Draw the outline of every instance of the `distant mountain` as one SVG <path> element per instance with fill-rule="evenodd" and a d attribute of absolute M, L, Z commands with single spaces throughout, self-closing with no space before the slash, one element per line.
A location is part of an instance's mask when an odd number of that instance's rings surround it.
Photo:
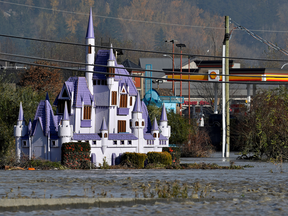
<path fill-rule="evenodd" d="M 28 0 L 11 0 L 6 3 L 0 2 L 0 19 L 1 25 L 0 34 L 12 35 L 53 40 L 83 43 L 86 31 L 88 16 L 90 5 L 93 9 L 95 34 L 97 44 L 104 40 L 112 42 L 114 46 L 150 50 L 171 51 L 171 44 L 163 42 L 167 39 L 177 39 L 179 43 L 186 43 L 187 47 L 183 52 L 191 54 L 207 54 L 221 56 L 221 48 L 224 35 L 224 16 L 228 15 L 231 19 L 231 30 L 235 22 L 253 31 L 266 39 L 286 48 L 287 32 L 262 32 L 257 30 L 269 30 L 288 31 L 286 13 L 288 9 L 288 2 L 284 0 L 209 0 L 101 0 L 52 0 L 48 1 Z M 52 44 L 0 37 L 1 52 L 8 52 L 25 54 L 81 61 L 83 60 L 83 56 L 77 56 L 78 51 L 82 47 L 61 46 L 57 44 Z M 263 43 L 257 41 L 243 31 L 234 30 L 232 35 L 230 51 L 232 56 L 245 57 L 271 57 L 271 53 Z M 151 54 L 131 52 L 124 52 L 123 60 L 128 58 L 137 63 L 139 56 L 156 56 Z M 241 61 L 248 66 L 256 66 L 260 64 L 246 61 Z M 287 58 L 281 54 L 279 58 Z"/>

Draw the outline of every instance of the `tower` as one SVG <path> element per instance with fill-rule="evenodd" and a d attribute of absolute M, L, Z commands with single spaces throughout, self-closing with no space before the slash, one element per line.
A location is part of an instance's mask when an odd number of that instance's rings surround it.
<path fill-rule="evenodd" d="M 16 158 L 19 160 L 21 156 L 21 152 L 22 146 L 21 147 L 22 141 L 22 137 L 26 135 L 27 133 L 27 126 L 25 124 L 24 118 L 24 114 L 22 104 L 22 102 L 20 102 L 19 113 L 17 123 L 17 125 L 14 125 L 14 135 L 16 139 L 15 138 L 16 150 Z"/>
<path fill-rule="evenodd" d="M 109 54 L 109 58 L 107 62 L 107 66 L 109 66 L 108 68 L 108 72 L 112 74 L 110 74 L 108 75 L 107 80 L 107 84 L 110 91 L 112 86 L 113 86 L 114 82 L 114 76 L 113 74 L 115 74 L 115 68 L 112 67 L 115 67 L 115 61 L 113 52 L 112 43 L 111 46 Z"/>
<path fill-rule="evenodd" d="M 86 72 L 85 76 L 87 81 L 88 87 L 91 93 L 93 93 L 93 74 L 94 66 L 93 66 L 95 58 L 95 44 L 94 29 L 93 25 L 92 8 L 90 8 L 90 12 L 87 30 L 86 37 L 86 65 L 87 63 L 85 70 L 90 72 Z"/>
<path fill-rule="evenodd" d="M 153 139 L 154 137 L 156 141 L 159 140 L 160 135 L 159 132 L 158 124 L 156 118 L 157 117 L 155 117 L 153 125 L 151 129 L 151 133 L 153 137 Z"/>
<path fill-rule="evenodd" d="M 170 130 L 171 132 L 171 128 L 172 127 L 168 126 L 168 122 L 165 106 L 164 102 L 163 105 L 161 114 L 159 128 L 160 126 L 161 133 L 162 135 L 169 139 L 171 133 Z"/>
<path fill-rule="evenodd" d="M 143 118 L 142 117 L 142 107 L 139 94 L 138 92 L 136 99 L 132 113 L 132 118 L 130 121 L 130 126 L 133 134 L 137 137 L 138 137 L 138 140 L 143 140 L 144 138 L 143 130 L 145 126 L 145 122 Z"/>
<path fill-rule="evenodd" d="M 103 117 L 102 124 L 100 129 L 101 137 L 101 142 L 102 148 L 101 146 L 102 152 L 104 154 L 108 144 L 108 129 L 105 119 L 105 117 Z"/>
<path fill-rule="evenodd" d="M 73 132 L 73 125 L 70 125 L 69 113 L 68 112 L 67 103 L 65 100 L 65 105 L 64 112 L 62 120 L 62 123 L 59 124 L 58 129 L 58 133 L 60 144 L 61 145 L 63 144 L 61 143 L 66 143 L 71 141 L 72 136 Z"/>

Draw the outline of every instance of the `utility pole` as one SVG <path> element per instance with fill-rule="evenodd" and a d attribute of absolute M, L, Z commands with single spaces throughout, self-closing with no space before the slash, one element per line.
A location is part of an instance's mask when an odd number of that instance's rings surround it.
<path fill-rule="evenodd" d="M 226 76 L 225 93 L 226 98 L 225 102 L 226 106 L 226 155 L 224 156 L 229 157 L 230 147 L 230 113 L 229 94 L 229 39 L 230 35 L 229 30 L 229 16 L 225 16 L 225 58 L 225 72 Z M 224 146 L 224 143 L 223 144 Z"/>

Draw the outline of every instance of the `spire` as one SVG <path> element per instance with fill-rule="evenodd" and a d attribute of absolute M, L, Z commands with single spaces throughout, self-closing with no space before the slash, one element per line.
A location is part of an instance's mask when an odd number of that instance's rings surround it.
<path fill-rule="evenodd" d="M 114 60 L 113 55 L 114 57 L 112 44 L 110 46 L 109 59 L 110 60 L 114 61 L 112 60 Z"/>
<path fill-rule="evenodd" d="M 46 93 L 46 99 L 44 100 L 48 100 L 50 102 L 49 96 L 47 91 Z"/>
<path fill-rule="evenodd" d="M 158 125 L 156 118 L 157 117 L 155 117 L 153 125 L 151 131 L 155 131 L 159 130 Z"/>
<path fill-rule="evenodd" d="M 167 116 L 164 102 L 163 104 L 162 111 L 160 119 L 160 121 L 167 121 Z"/>
<path fill-rule="evenodd" d="M 103 117 L 102 125 L 101 126 L 100 131 L 107 130 L 108 130 L 107 127 L 106 120 L 105 122 L 105 117 Z"/>
<path fill-rule="evenodd" d="M 69 115 L 67 105 L 67 101 L 65 101 L 64 115 L 63 120 L 69 120 Z"/>
<path fill-rule="evenodd" d="M 134 107 L 133 112 L 142 112 L 140 98 L 139 93 L 137 93 L 137 96 Z"/>
<path fill-rule="evenodd" d="M 19 110 L 18 121 L 23 121 L 24 119 L 24 115 L 22 106 L 22 102 L 20 102 L 20 106 Z"/>
<path fill-rule="evenodd" d="M 88 24 L 86 36 L 86 38 L 94 38 L 94 34 L 93 19 L 92 12 L 92 8 L 90 8 L 90 12 Z"/>

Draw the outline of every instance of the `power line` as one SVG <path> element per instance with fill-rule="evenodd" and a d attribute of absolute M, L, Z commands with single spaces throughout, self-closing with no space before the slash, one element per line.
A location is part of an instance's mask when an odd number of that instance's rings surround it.
<path fill-rule="evenodd" d="M 87 66 L 102 67 L 108 68 L 110 66 L 105 65 L 95 64 L 90 64 L 79 62 L 70 61 L 51 59 L 47 58 L 43 58 L 31 56 L 22 55 L 6 53 L 0 52 L 0 55 L 5 55 L 20 58 L 26 58 L 30 59 L 47 61 L 61 63 L 67 63 L 71 64 Z M 166 71 L 161 70 L 147 69 L 140 68 L 122 67 L 113 67 L 113 68 L 130 70 L 137 71 L 146 71 L 160 73 L 172 73 L 176 74 L 189 75 L 189 73 L 185 72 L 172 71 L 164 70 Z M 238 77 L 251 77 L 251 78 L 255 77 L 259 77 L 260 76 L 246 75 L 239 75 L 230 74 L 228 75 L 224 74 L 219 76 Z M 190 74 L 191 76 L 196 75 L 209 75 L 206 73 L 192 73 L 195 72 L 195 69 L 191 68 L 193 69 L 190 69 Z M 288 77 L 274 76 L 268 76 L 271 78 L 286 78 Z M 158 79 L 157 77 L 153 77 L 153 79 Z M 12 62 L 15 62 L 13 59 Z M 78 69 L 74 69 L 72 70 L 76 70 Z"/>
<path fill-rule="evenodd" d="M 81 46 L 86 47 L 89 46 L 85 44 L 68 42 L 52 40 L 43 39 L 33 38 L 18 36 L 2 34 L 0 34 L 0 36 L 5 37 L 19 39 L 37 41 L 51 43 L 63 44 L 70 45 Z M 126 48 L 118 47 L 113 47 L 113 49 L 118 49 L 123 50 L 136 52 L 151 53 L 158 54 L 181 55 L 180 53 L 176 53 L 160 51 L 156 51 L 139 49 Z M 287 62 L 287 60 L 285 59 L 273 59 L 253 58 L 235 57 L 231 56 L 233 57 L 229 57 L 229 59 L 243 60 L 258 61 L 270 61 L 283 62 Z M 208 55 L 193 54 L 187 53 L 182 53 L 182 56 L 192 56 L 206 58 L 218 58 L 220 59 L 227 58 L 222 56 Z M 91 46 L 98 48 L 110 49 L 111 48 L 110 46 L 92 45 Z"/>
<path fill-rule="evenodd" d="M 135 75 L 125 74 L 116 74 L 107 72 L 97 71 L 91 71 L 81 70 L 81 72 L 86 72 L 100 74 L 107 75 L 111 75 L 127 77 L 135 77 L 147 79 L 159 80 L 176 81 L 188 82 L 207 83 L 223 83 L 223 81 L 219 82 L 221 81 L 192 80 L 175 79 L 171 79 L 159 77 L 155 78 L 156 77 L 151 77 Z M 19 61 L 13 61 L 16 63 L 20 63 L 18 64 L 37 66 L 50 68 L 57 69 L 73 71 L 78 71 L 80 70 L 70 68 L 55 66 L 50 65 L 46 65 L 35 63 Z M 284 83 L 282 82 L 274 82 L 268 81 L 262 82 L 256 81 L 246 82 L 238 81 L 234 81 L 231 83 L 230 81 L 230 84 L 253 84 L 272 85 L 279 85 Z M 0 58 L 0 61 L 7 61 L 7 59 Z M 126 68 L 120 67 L 115 67 L 118 68 L 124 69 Z M 108 68 L 108 66 L 103 66 L 102 64 L 102 67 L 104 67 Z M 232 76 L 234 75 L 230 75 L 228 76 Z M 282 77 L 285 78 L 287 77 Z"/>
<path fill-rule="evenodd" d="M 277 51 L 279 51 L 286 55 L 288 55 L 288 51 L 281 48 L 275 44 L 269 41 L 268 41 L 265 39 L 254 33 L 248 29 L 240 25 L 234 21 L 233 22 L 235 23 L 236 27 L 236 29 L 242 30 L 246 31 L 246 33 L 253 37 L 255 39 L 265 44 L 271 48 Z"/>

